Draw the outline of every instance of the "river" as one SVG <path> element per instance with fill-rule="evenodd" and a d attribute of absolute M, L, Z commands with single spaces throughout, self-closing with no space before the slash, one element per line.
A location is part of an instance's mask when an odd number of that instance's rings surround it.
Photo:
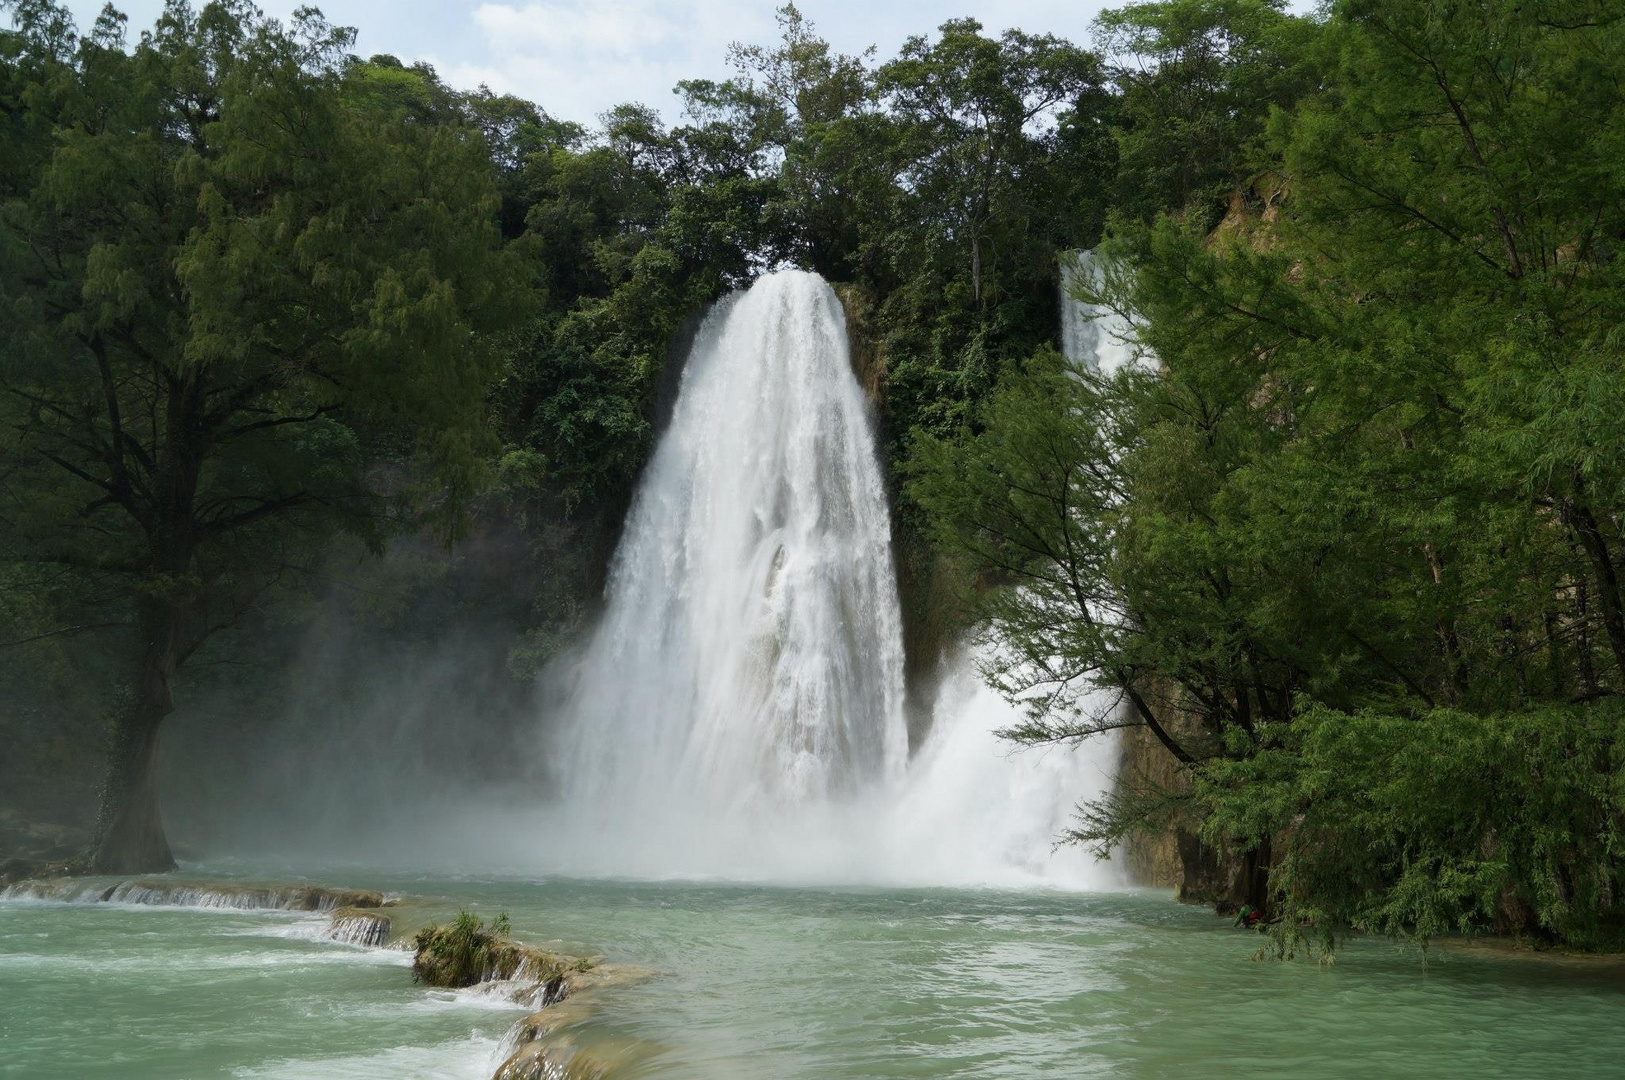
<path fill-rule="evenodd" d="M 689 882 L 457 880 L 346 873 L 323 880 L 423 898 L 432 914 L 510 912 L 517 937 L 657 969 L 656 978 L 607 994 L 573 1036 L 589 1054 L 614 1065 L 611 1076 L 703 1080 L 843 1080 L 849 1078 L 1185 1077 L 1308 1080 L 1386 1076 L 1457 1080 L 1619 1077 L 1625 1070 L 1625 965 L 1514 954 L 1494 948 L 1435 947 L 1428 959 L 1379 941 L 1351 941 L 1332 965 L 1249 961 L 1260 939 L 1203 910 L 1173 903 L 1164 893 L 801 888 Z M 474 991 L 452 993 L 413 986 L 405 952 L 324 942 L 322 916 L 175 908 L 6 901 L 0 909 L 0 1075 L 39 1080 L 205 1080 L 209 1078 L 486 1080 L 497 1062 L 501 1035 L 525 1011 Z"/>

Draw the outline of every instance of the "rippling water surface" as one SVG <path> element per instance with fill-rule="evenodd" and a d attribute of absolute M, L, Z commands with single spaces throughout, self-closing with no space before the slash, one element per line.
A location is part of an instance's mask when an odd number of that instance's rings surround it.
<path fill-rule="evenodd" d="M 660 977 L 610 996 L 583 1034 L 585 1043 L 623 1050 L 624 1075 L 700 1080 L 900 1077 L 1361 1078 L 1625 1077 L 1625 965 L 1503 955 L 1491 950 L 1436 949 L 1424 971 L 1416 955 L 1376 942 L 1354 942 L 1333 966 L 1249 962 L 1256 940 L 1206 912 L 1173 904 L 1162 895 L 802 889 L 698 884 L 372 879 L 352 873 L 324 880 L 427 897 L 435 913 L 510 911 L 517 936 L 659 969 Z M 479 996 L 414 988 L 404 953 L 335 945 L 316 938 L 323 921 L 306 916 L 176 909 L 5 903 L 0 910 L 0 1075 L 43 1080 L 242 1078 L 488 1078 L 501 1036 L 521 1011 Z"/>

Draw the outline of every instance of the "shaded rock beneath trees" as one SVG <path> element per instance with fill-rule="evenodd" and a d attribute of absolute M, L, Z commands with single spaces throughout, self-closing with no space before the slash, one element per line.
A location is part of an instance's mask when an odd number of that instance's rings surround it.
<path fill-rule="evenodd" d="M 0 891 L 0 896 L 5 896 L 11 891 L 8 887 L 35 880 L 66 878 L 87 872 L 89 860 L 81 859 L 69 862 L 43 862 L 28 858 L 14 857 L 0 861 Z"/>

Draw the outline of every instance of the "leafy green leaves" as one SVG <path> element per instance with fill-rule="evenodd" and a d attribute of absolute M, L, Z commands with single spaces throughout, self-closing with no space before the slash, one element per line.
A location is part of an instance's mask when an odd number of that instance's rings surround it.
<path fill-rule="evenodd" d="M 1493 927 L 1594 946 L 1620 908 L 1620 694 L 1625 693 L 1624 533 L 1620 265 L 1610 237 L 1623 234 L 1616 74 L 1625 55 L 1625 25 L 1608 6 L 1358 2 L 1339 4 L 1323 26 L 1288 19 L 1268 3 L 1139 4 L 1102 18 L 1120 48 L 1155 60 L 1144 72 L 1122 74 L 1125 108 L 1147 110 L 1178 89 L 1182 122 L 1125 129 L 1124 169 L 1166 165 L 1213 138 L 1230 154 L 1202 183 L 1236 183 L 1243 160 L 1260 181 L 1235 193 L 1221 223 L 1191 211 L 1198 184 L 1138 225 L 1125 213 L 1102 252 L 1111 271 L 1087 299 L 1133 314 L 1137 340 L 1159 363 L 1158 375 L 1084 390 L 1055 383 L 1041 362 L 1013 376 L 956 441 L 925 440 L 917 495 L 976 569 L 1015 588 L 980 600 L 1011 670 L 1039 675 L 1004 686 L 1015 698 L 1047 677 L 1082 672 L 1097 685 L 1159 692 L 1152 718 L 1194 762 L 1191 798 L 1120 797 L 1087 810 L 1079 839 L 1119 838 L 1150 805 L 1191 815 L 1214 847 L 1269 858 L 1281 953 L 1299 949 L 1304 924 L 1422 937 Z M 1063 715 L 1013 733 L 1029 742 L 1105 726 L 1062 694 Z M 1074 574 L 1091 587 L 1041 606 L 1042 579 Z M 1093 469 L 1113 476 L 1111 499 L 1082 498 L 1072 479 Z M 990 536 L 1044 536 L 1047 542 L 1015 564 Z M 1247 103 L 1226 95 L 1253 83 L 1302 98 L 1290 113 L 1263 91 Z M 1046 471 L 1032 449 L 1068 446 Z M 1330 77 L 1298 83 L 1318 63 Z M 1110 633 L 1088 635 L 1105 610 Z"/>
<path fill-rule="evenodd" d="M 1349 714 L 1314 706 L 1272 735 L 1272 745 L 1248 759 L 1211 764 L 1200 773 L 1196 796 L 1210 810 L 1204 833 L 1214 841 L 1273 843 L 1276 860 L 1270 880 L 1278 921 L 1271 942 L 1282 953 L 1333 946 L 1336 931 L 1346 928 L 1419 940 L 1465 932 L 1532 930 L 1580 948 L 1609 944 L 1609 915 L 1621 886 L 1619 861 L 1625 830 L 1625 708 L 1612 701 L 1592 707 L 1548 706 L 1522 713 L 1481 716 L 1444 709 L 1406 717 L 1370 711 Z"/>

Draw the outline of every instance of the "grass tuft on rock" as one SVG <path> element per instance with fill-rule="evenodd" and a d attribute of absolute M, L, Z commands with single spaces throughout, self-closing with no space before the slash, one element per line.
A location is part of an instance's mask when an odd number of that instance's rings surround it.
<path fill-rule="evenodd" d="M 431 986 L 453 988 L 467 987 L 491 977 L 495 948 L 510 929 L 508 913 L 499 914 L 488 928 L 483 920 L 469 911 L 461 910 L 452 923 L 425 927 L 415 936 L 416 952 L 413 964 L 413 980 Z"/>
<path fill-rule="evenodd" d="M 447 988 L 461 988 L 492 980 L 522 979 L 544 984 L 571 972 L 585 972 L 594 966 L 593 959 L 565 957 L 506 939 L 512 925 L 506 913 L 498 915 L 489 925 L 469 911 L 460 911 L 453 922 L 426 927 L 415 935 L 416 953 L 413 964 L 414 980 L 426 985 Z"/>

